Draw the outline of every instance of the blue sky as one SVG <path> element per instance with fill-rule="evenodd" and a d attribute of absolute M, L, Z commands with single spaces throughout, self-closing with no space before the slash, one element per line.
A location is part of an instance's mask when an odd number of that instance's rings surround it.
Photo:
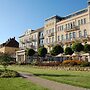
<path fill-rule="evenodd" d="M 30 28 L 32 29 L 36 29 L 43 26 L 44 24 L 44 20 L 49 17 L 54 15 L 65 16 L 76 11 L 87 7 L 87 0 L 0 0 L 0 43 L 5 42 L 8 38 L 13 37 L 15 36 L 18 41 L 18 37 L 24 33 L 26 29 Z"/>

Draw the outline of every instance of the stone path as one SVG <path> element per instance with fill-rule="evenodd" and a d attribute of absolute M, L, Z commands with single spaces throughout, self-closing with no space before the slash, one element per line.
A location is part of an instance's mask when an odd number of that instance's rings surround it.
<path fill-rule="evenodd" d="M 36 84 L 40 85 L 46 88 L 49 88 L 51 90 L 90 90 L 90 89 L 89 89 L 78 87 L 73 86 L 65 84 L 60 83 L 53 81 L 52 81 L 38 77 L 34 75 L 33 74 L 20 72 L 20 75 L 25 78 Z"/>

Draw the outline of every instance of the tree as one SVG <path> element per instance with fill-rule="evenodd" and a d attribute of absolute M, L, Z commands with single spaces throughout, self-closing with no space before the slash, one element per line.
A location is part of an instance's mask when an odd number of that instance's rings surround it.
<path fill-rule="evenodd" d="M 45 57 L 47 53 L 47 49 L 44 47 L 40 47 L 38 50 L 38 55 L 41 57 Z"/>
<path fill-rule="evenodd" d="M 72 48 L 68 47 L 66 47 L 64 52 L 65 52 L 66 55 L 72 55 L 73 53 L 73 52 Z"/>
<path fill-rule="evenodd" d="M 1 55 L 0 58 L 0 64 L 3 65 L 4 69 L 7 70 L 7 66 L 9 65 L 12 60 L 13 62 L 13 58 L 8 54 L 5 53 Z"/>
<path fill-rule="evenodd" d="M 84 46 L 80 43 L 74 43 L 72 46 L 72 50 L 76 52 L 80 52 L 84 50 Z"/>
<path fill-rule="evenodd" d="M 80 61 L 79 55 L 80 57 L 80 52 L 84 50 L 84 46 L 80 43 L 74 43 L 72 46 L 72 50 L 78 53 L 78 58 Z"/>
<path fill-rule="evenodd" d="M 35 53 L 36 52 L 32 49 L 27 49 L 26 52 L 29 57 L 31 57 L 31 63 L 33 60 L 33 56 Z"/>
<path fill-rule="evenodd" d="M 85 44 L 84 47 L 84 51 L 87 53 L 89 53 L 89 57 L 88 60 L 90 63 L 90 44 Z"/>
<path fill-rule="evenodd" d="M 55 56 L 59 54 L 64 52 L 62 47 L 59 45 L 57 45 L 53 47 L 51 51 L 50 50 L 51 55 Z"/>
<path fill-rule="evenodd" d="M 84 50 L 86 53 L 90 53 L 90 45 L 89 44 L 85 44 L 84 46 Z"/>

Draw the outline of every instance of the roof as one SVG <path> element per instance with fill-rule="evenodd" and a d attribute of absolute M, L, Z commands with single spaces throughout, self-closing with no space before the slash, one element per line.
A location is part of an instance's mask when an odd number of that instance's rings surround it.
<path fill-rule="evenodd" d="M 36 32 L 40 32 L 44 30 L 44 27 L 40 27 L 42 28 L 39 28 L 35 30 L 32 32 L 31 33 L 31 34 Z"/>
<path fill-rule="evenodd" d="M 88 11 L 87 7 L 86 9 L 85 7 L 84 9 L 77 11 L 74 13 L 68 15 L 63 18 L 66 19 L 79 15 Z"/>
<path fill-rule="evenodd" d="M 50 17 L 44 20 L 47 21 L 54 18 L 61 20 L 64 18 L 57 15 L 55 15 Z"/>
<path fill-rule="evenodd" d="M 12 47 L 19 48 L 19 43 L 15 40 L 15 36 L 14 38 L 11 38 L 6 41 L 6 42 L 1 44 L 0 47 L 0 48 L 5 47 Z"/>

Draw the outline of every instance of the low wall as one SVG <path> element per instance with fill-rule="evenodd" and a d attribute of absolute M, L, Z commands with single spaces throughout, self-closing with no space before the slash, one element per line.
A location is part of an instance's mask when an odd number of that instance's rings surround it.
<path fill-rule="evenodd" d="M 58 70 L 73 71 L 90 71 L 90 67 L 84 67 L 74 66 L 76 67 L 72 66 L 74 67 L 67 66 L 69 67 L 59 66 L 55 66 L 57 67 L 53 66 L 54 67 L 47 66 L 40 66 L 39 68 L 47 69 Z"/>

